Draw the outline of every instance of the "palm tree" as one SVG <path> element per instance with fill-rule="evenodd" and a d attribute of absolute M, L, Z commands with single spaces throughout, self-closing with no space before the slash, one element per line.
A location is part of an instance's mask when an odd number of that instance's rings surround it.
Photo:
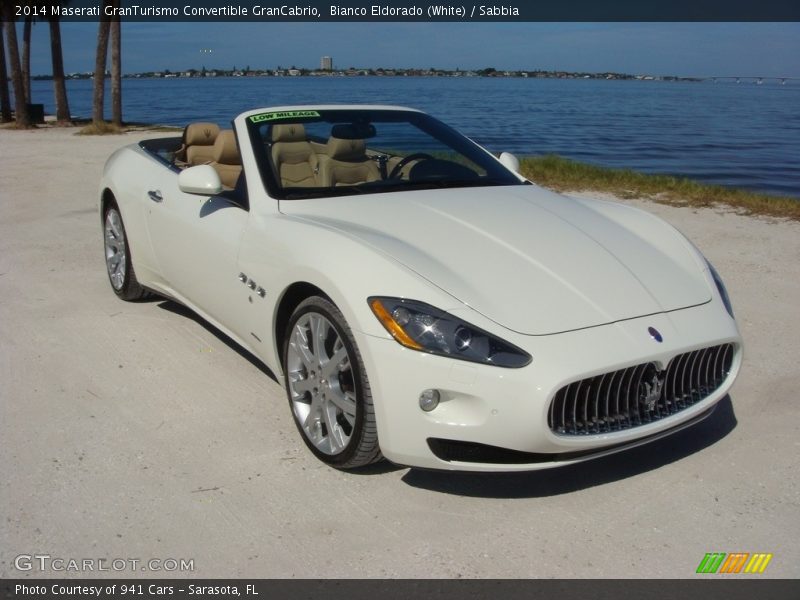
<path fill-rule="evenodd" d="M 112 107 L 112 121 L 114 125 L 122 127 L 121 68 L 121 23 L 118 13 L 112 18 L 110 26 L 111 50 L 111 85 Z M 112 5 L 116 8 L 120 8 L 121 0 L 112 0 Z"/>
<path fill-rule="evenodd" d="M 31 122 L 24 92 L 24 86 L 19 53 L 16 31 L 14 10 L 11 2 L 2 2 L 2 17 L 8 49 L 8 57 L 10 62 L 14 92 L 16 120 L 17 127 L 22 128 L 27 128 L 31 127 Z"/>
<path fill-rule="evenodd" d="M 3 27 L 0 25 L 0 122 L 6 123 L 12 120 L 10 100 L 10 94 L 8 84 L 8 78 L 5 54 L 5 45 L 3 31 Z"/>
<path fill-rule="evenodd" d="M 105 77 L 110 25 L 110 21 L 106 18 L 102 18 L 99 22 L 94 78 L 93 95 L 93 122 L 98 125 L 104 123 L 104 97 Z"/>
<path fill-rule="evenodd" d="M 23 37 L 21 65 L 23 80 L 23 86 L 26 103 L 31 103 L 31 86 L 30 63 L 31 36 L 32 32 L 33 16 L 25 16 L 23 30 Z"/>
<path fill-rule="evenodd" d="M 66 124 L 72 121 L 68 102 L 65 79 L 60 28 L 60 18 L 57 16 L 51 16 L 49 20 L 51 49 L 52 69 L 56 110 L 56 118 L 59 123 Z"/>

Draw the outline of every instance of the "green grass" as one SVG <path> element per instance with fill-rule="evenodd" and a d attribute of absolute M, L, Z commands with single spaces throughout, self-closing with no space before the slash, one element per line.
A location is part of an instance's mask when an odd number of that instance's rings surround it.
<path fill-rule="evenodd" d="M 526 177 L 545 187 L 560 191 L 577 191 L 586 190 L 607 192 L 622 198 L 644 198 L 669 205 L 704 207 L 728 206 L 744 214 L 759 215 L 800 220 L 800 199 L 773 196 L 720 186 L 702 184 L 685 178 L 657 175 L 650 175 L 626 169 L 614 169 L 595 166 L 571 160 L 555 155 L 521 158 L 521 173 Z"/>
<path fill-rule="evenodd" d="M 102 121 L 104 122 L 90 122 L 79 130 L 76 134 L 81 135 L 99 135 L 120 134 L 126 131 L 124 127 L 121 127 L 110 122 Z"/>
<path fill-rule="evenodd" d="M 104 121 L 100 123 L 95 123 L 90 120 L 75 120 L 75 125 L 84 125 L 78 132 L 77 130 L 77 135 L 99 135 L 120 134 L 133 131 L 177 132 L 183 131 L 183 129 L 171 126 L 156 125 L 132 122 L 126 122 L 120 127 L 110 122 Z"/>

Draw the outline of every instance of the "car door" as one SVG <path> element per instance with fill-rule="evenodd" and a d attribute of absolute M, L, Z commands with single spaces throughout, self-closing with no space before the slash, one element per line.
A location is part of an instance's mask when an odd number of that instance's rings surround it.
<path fill-rule="evenodd" d="M 238 279 L 239 272 L 237 262 L 240 242 L 249 221 L 249 214 L 245 201 L 230 192 L 209 196 L 185 193 L 179 189 L 177 176 L 173 173 L 168 173 L 147 190 L 147 216 L 148 228 L 155 255 L 167 287 L 233 332 L 239 334 L 241 328 L 235 316 L 242 313 L 242 303 L 246 297 L 242 292 L 242 284 Z"/>

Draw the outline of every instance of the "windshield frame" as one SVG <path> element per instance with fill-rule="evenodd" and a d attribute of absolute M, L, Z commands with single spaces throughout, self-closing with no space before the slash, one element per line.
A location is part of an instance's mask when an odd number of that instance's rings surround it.
<path fill-rule="evenodd" d="M 503 165 L 492 155 L 479 145 L 450 126 L 425 113 L 411 109 L 346 107 L 338 108 L 317 108 L 309 106 L 296 111 L 285 111 L 294 115 L 267 120 L 262 115 L 280 114 L 268 112 L 248 115 L 245 120 L 250 142 L 262 182 L 269 195 L 275 199 L 288 201 L 315 198 L 332 198 L 351 195 L 390 193 L 423 189 L 435 189 L 461 187 L 523 185 L 527 183 Z M 326 122 L 332 125 L 357 122 L 380 123 L 407 123 L 463 156 L 485 171 L 486 175 L 476 175 L 476 179 L 459 181 L 435 180 L 414 182 L 410 181 L 387 184 L 388 180 L 332 187 L 283 187 L 276 176 L 269 150 L 271 142 L 265 143 L 261 128 L 266 124 L 284 124 L 318 122 Z M 303 116 L 304 111 L 311 116 Z"/>

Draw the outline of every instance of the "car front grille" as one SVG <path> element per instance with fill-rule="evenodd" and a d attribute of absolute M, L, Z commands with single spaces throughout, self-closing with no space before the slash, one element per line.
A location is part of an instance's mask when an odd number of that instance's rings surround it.
<path fill-rule="evenodd" d="M 724 344 L 680 354 L 671 359 L 664 371 L 660 370 L 658 364 L 649 362 L 570 383 L 558 391 L 551 403 L 548 415 L 548 423 L 552 431 L 561 435 L 592 435 L 624 430 L 644 425 L 680 412 L 709 396 L 724 382 L 732 366 L 735 348 L 733 344 Z"/>

